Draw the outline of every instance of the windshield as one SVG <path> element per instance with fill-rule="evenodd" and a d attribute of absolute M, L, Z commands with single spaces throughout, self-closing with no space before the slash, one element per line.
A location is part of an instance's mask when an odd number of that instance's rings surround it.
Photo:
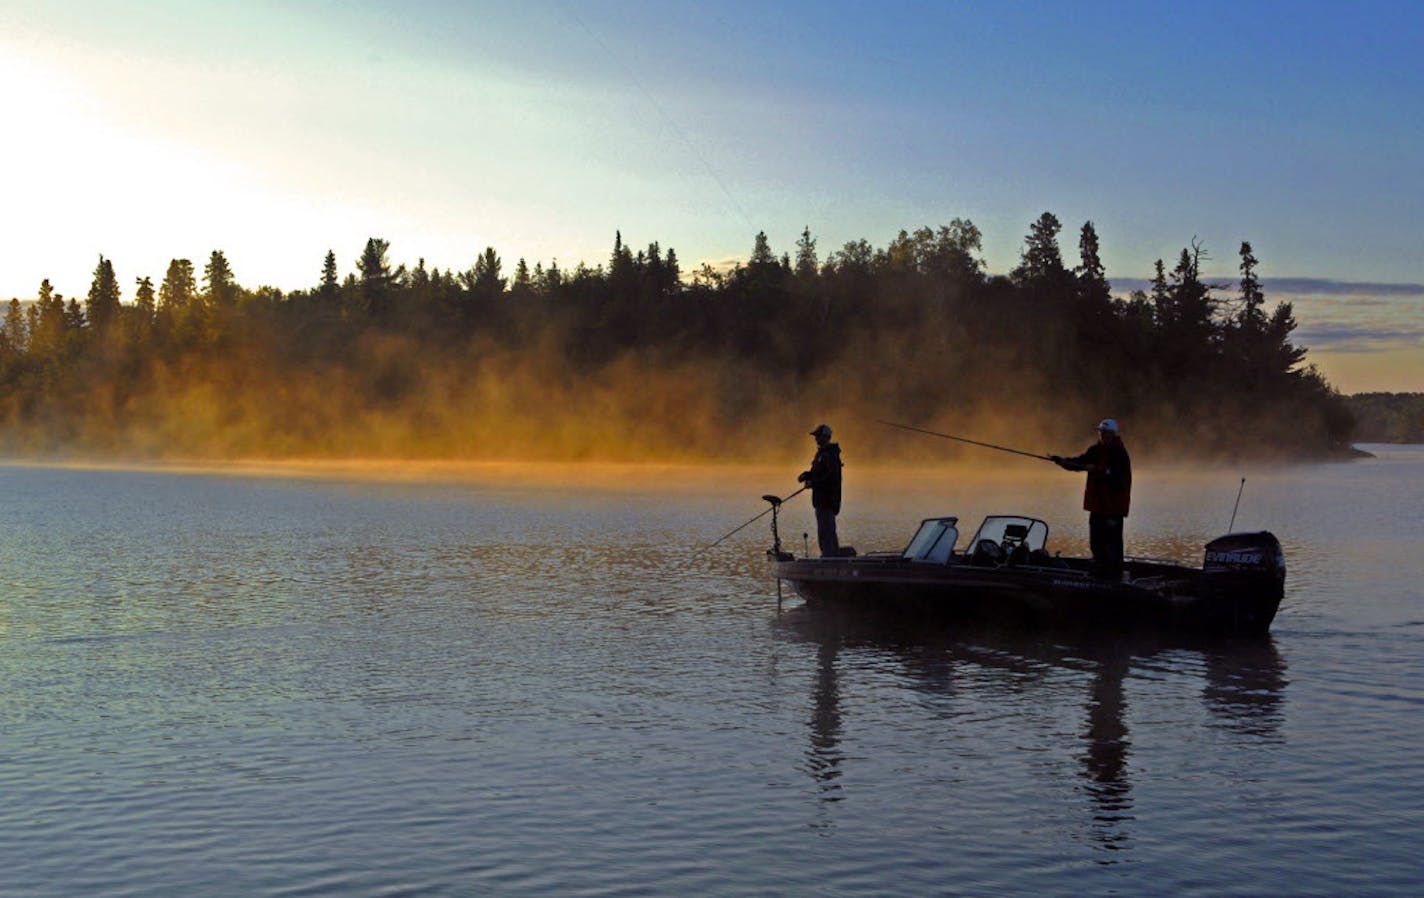
<path fill-rule="evenodd" d="M 1042 520 L 1021 516 L 990 516 L 985 518 L 979 529 L 969 542 L 966 552 L 978 546 L 982 540 L 988 540 L 1002 547 L 1006 552 L 1021 544 L 1031 551 L 1045 549 L 1048 533 L 1048 526 Z"/>
<path fill-rule="evenodd" d="M 922 522 L 919 529 L 903 553 L 903 557 L 910 560 L 946 563 L 952 556 L 952 551 L 957 538 L 957 518 L 952 517 L 926 519 Z"/>

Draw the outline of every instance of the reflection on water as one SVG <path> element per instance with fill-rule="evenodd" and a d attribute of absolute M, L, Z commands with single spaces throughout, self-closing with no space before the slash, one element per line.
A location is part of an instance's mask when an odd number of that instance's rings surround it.
<path fill-rule="evenodd" d="M 840 646 L 839 639 L 831 636 L 821 641 L 818 647 L 810 729 L 810 747 L 807 753 L 807 769 L 820 788 L 822 800 L 837 801 L 841 798 L 838 782 L 844 757 L 840 746 L 841 728 L 836 662 Z"/>
<path fill-rule="evenodd" d="M 1278 531 L 1292 569 L 1271 640 L 1196 644 L 941 629 L 809 612 L 789 595 L 780 615 L 763 553 L 769 536 L 750 527 L 711 553 L 696 550 L 760 510 L 775 481 L 726 486 L 687 476 L 673 486 L 532 489 L 525 484 L 389 483 L 0 468 L 0 894 L 33 896 L 498 894 L 920 896 L 946 894 L 1417 895 L 1424 799 L 1403 785 L 1424 781 L 1418 717 L 1424 694 L 1418 647 L 1424 610 L 1424 456 L 1411 460 L 1251 473 L 1237 526 Z M 1049 521 L 1065 554 L 1085 539 L 1077 478 L 919 476 L 873 500 L 868 472 L 854 467 L 847 482 L 846 535 L 865 548 L 902 546 L 920 515 L 1032 511 Z M 1132 552 L 1200 560 L 1201 542 L 1227 525 L 1238 477 L 1144 471 L 1128 537 Z M 809 507 L 795 504 L 781 521 L 788 535 L 809 529 Z"/>
<path fill-rule="evenodd" d="M 842 743 L 847 725 L 842 712 L 839 661 L 842 653 L 871 651 L 892 658 L 910 687 L 938 696 L 971 689 L 1002 693 L 1002 700 L 1039 703 L 1077 702 L 1082 721 L 1077 728 L 1082 750 L 1077 755 L 1082 794 L 1087 798 L 1086 836 L 1104 852 L 1132 848 L 1133 801 L 1128 689 L 1136 667 L 1158 677 L 1166 673 L 1203 678 L 1202 702 L 1214 721 L 1236 733 L 1267 741 L 1280 739 L 1287 667 L 1271 638 L 1195 642 L 1165 641 L 1160 637 L 1136 638 L 1117 634 L 1099 639 L 1081 632 L 1065 639 L 993 629 L 955 629 L 945 624 L 862 614 L 843 608 L 810 608 L 802 605 L 780 614 L 777 625 L 792 639 L 816 644 L 817 661 L 813 682 L 806 769 L 816 783 L 821 801 L 843 801 L 839 783 L 848 759 Z"/>
<path fill-rule="evenodd" d="M 1105 850 L 1131 847 L 1127 826 L 1132 819 L 1132 799 L 1128 771 L 1130 740 L 1125 718 L 1125 682 L 1131 663 L 1127 654 L 1109 653 L 1098 660 L 1087 703 L 1087 724 L 1084 734 L 1086 749 L 1083 760 L 1087 791 L 1094 806 L 1092 835 Z"/>

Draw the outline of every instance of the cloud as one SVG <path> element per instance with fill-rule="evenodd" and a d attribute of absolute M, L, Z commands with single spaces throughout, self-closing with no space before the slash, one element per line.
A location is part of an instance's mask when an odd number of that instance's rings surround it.
<path fill-rule="evenodd" d="M 1419 301 L 1424 299 L 1424 284 L 1336 280 L 1321 278 L 1285 277 L 1262 279 L 1268 307 L 1280 301 L 1292 302 L 1298 326 L 1291 336 L 1292 343 L 1320 354 L 1345 353 L 1381 353 L 1424 349 L 1424 325 L 1418 312 Z M 1151 291 L 1151 280 L 1122 278 L 1112 280 L 1112 288 L 1117 295 L 1124 296 L 1135 290 Z M 1224 286 L 1219 298 L 1230 299 L 1237 287 L 1234 278 L 1225 277 L 1205 277 L 1206 282 Z"/>
<path fill-rule="evenodd" d="M 1378 352 L 1406 347 L 1411 344 L 1424 344 L 1424 326 L 1387 327 L 1372 323 L 1322 322 L 1299 328 L 1292 336 L 1294 342 L 1320 352 Z"/>
<path fill-rule="evenodd" d="M 1344 281 L 1313 278 L 1268 278 L 1263 280 L 1263 286 L 1268 294 L 1273 292 L 1293 294 L 1318 295 L 1349 295 L 1403 297 L 1424 297 L 1424 284 Z"/>
<path fill-rule="evenodd" d="M 1284 277 L 1262 279 L 1262 285 L 1268 297 L 1274 294 L 1320 296 L 1354 296 L 1408 298 L 1417 297 L 1424 298 L 1424 284 L 1350 281 L 1319 278 Z M 1136 290 L 1151 291 L 1152 280 L 1140 278 L 1111 278 L 1113 292 L 1125 295 Z M 1239 279 L 1236 275 L 1203 277 L 1207 283 L 1236 287 Z"/>

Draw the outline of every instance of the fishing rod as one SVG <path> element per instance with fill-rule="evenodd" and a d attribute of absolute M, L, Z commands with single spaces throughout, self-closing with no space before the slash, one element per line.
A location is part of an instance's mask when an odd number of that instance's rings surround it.
<path fill-rule="evenodd" d="M 794 492 L 783 498 L 779 498 L 773 495 L 769 495 L 762 497 L 770 504 L 769 508 L 725 534 L 721 537 L 701 550 L 705 552 L 716 546 L 731 536 L 778 508 L 783 503 L 805 491 L 809 487 L 803 486 Z"/>
<path fill-rule="evenodd" d="M 978 446 L 1043 460 L 1054 461 L 1052 457 L 1045 455 L 1033 453 L 953 435 L 933 431 L 903 424 L 880 420 L 878 423 L 901 429 L 938 437 L 962 442 Z"/>
<path fill-rule="evenodd" d="M 1242 476 L 1236 501 L 1228 528 L 1227 533 L 1231 533 L 1234 527 L 1234 523 L 1242 494 L 1246 478 Z"/>

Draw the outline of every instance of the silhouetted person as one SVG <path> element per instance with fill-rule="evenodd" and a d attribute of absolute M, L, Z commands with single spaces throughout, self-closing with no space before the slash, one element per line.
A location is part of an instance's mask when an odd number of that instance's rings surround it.
<path fill-rule="evenodd" d="M 798 476 L 798 480 L 811 489 L 813 506 L 817 520 L 818 544 L 822 557 L 837 557 L 840 553 L 835 520 L 841 505 L 842 464 L 839 445 L 830 441 L 832 430 L 827 424 L 821 424 L 809 434 L 815 438 L 818 449 L 809 469 Z"/>
<path fill-rule="evenodd" d="M 1129 511 L 1132 477 L 1130 457 L 1121 439 L 1117 422 L 1109 417 L 1096 426 L 1100 440 L 1078 456 L 1070 458 L 1050 456 L 1051 460 L 1067 470 L 1087 472 L 1083 509 L 1089 512 L 1090 541 L 1094 575 L 1103 579 L 1120 580 L 1123 572 L 1123 534 L 1124 520 Z"/>

